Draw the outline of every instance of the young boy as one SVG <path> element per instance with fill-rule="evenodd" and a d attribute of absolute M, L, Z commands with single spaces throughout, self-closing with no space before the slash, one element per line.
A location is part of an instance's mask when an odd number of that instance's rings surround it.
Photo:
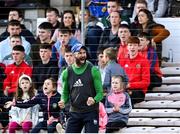
<path fill-rule="evenodd" d="M 128 87 L 130 98 L 131 96 L 132 104 L 134 104 L 140 102 L 144 100 L 145 94 L 147 91 L 150 81 L 150 66 L 149 62 L 146 58 L 142 57 L 138 52 L 140 40 L 136 37 L 131 36 L 130 38 L 129 36 L 127 47 L 129 55 L 127 59 L 125 59 L 124 63 L 120 65 L 125 69 L 126 74 L 127 73 L 129 80 L 129 84 L 128 82 L 127 89 Z"/>
<path fill-rule="evenodd" d="M 143 56 L 149 60 L 150 64 L 150 84 L 148 88 L 148 92 L 151 92 L 154 87 L 160 87 L 162 84 L 162 73 L 159 66 L 159 62 L 157 54 L 155 50 L 152 46 L 151 44 L 151 40 L 150 35 L 144 32 L 143 32 L 139 34 L 138 37 L 140 41 L 139 48 L 139 53 Z"/>
<path fill-rule="evenodd" d="M 52 57 L 56 59 L 57 57 L 58 61 L 59 67 L 62 67 L 66 65 L 65 59 L 64 58 L 65 48 L 69 46 L 71 46 L 71 47 L 77 44 L 80 44 L 77 39 L 76 40 L 73 36 L 72 38 L 72 33 L 70 29 L 67 27 L 63 27 L 59 29 L 59 34 L 58 39 L 54 45 L 52 49 Z"/>
<path fill-rule="evenodd" d="M 121 76 L 125 77 L 126 84 L 128 82 L 128 78 L 123 68 L 117 63 L 116 64 L 117 53 L 116 49 L 115 49 L 111 47 L 110 47 L 108 48 L 103 51 L 103 56 L 105 64 L 106 62 L 105 71 L 105 76 L 103 86 L 104 89 L 107 90 L 107 94 L 108 93 L 110 92 L 111 84 L 111 76 L 116 75 L 123 75 Z"/>
<path fill-rule="evenodd" d="M 125 24 L 121 24 L 118 31 L 118 36 L 120 39 L 121 40 L 120 45 L 118 51 L 117 59 L 119 64 L 121 64 L 124 60 L 124 59 L 128 57 L 127 42 L 128 39 L 131 35 L 130 28 L 129 26 Z"/>

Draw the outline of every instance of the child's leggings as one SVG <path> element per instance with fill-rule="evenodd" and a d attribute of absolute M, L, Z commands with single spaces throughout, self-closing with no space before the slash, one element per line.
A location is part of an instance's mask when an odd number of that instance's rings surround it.
<path fill-rule="evenodd" d="M 21 126 L 16 122 L 12 121 L 14 122 L 10 122 L 9 125 L 9 133 L 15 133 L 15 131 L 21 129 L 22 127 L 23 133 L 29 133 L 30 129 L 31 131 L 32 126 L 32 122 L 28 121 L 22 123 L 22 126 Z"/>

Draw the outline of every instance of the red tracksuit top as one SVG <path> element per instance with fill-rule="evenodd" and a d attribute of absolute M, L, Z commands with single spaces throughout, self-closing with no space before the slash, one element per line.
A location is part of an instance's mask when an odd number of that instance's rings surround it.
<path fill-rule="evenodd" d="M 149 61 L 145 58 L 139 55 L 139 52 L 138 54 L 135 58 L 131 59 L 129 57 L 125 59 L 124 60 L 123 64 L 120 65 L 125 69 L 126 74 L 128 75 L 130 87 L 130 91 L 131 89 L 135 90 L 138 89 L 142 89 L 142 90 L 145 94 L 147 91 L 147 89 L 150 83 L 150 66 Z"/>
<path fill-rule="evenodd" d="M 20 65 L 16 66 L 18 65 L 15 65 L 15 63 L 8 65 L 5 69 L 5 73 L 7 76 L 5 80 L 4 81 L 4 88 L 5 90 L 6 86 L 9 86 L 10 88 L 8 91 L 8 93 L 15 93 L 17 88 L 18 82 L 19 77 L 23 74 L 29 75 L 31 78 L 32 74 L 32 68 L 23 61 Z"/>

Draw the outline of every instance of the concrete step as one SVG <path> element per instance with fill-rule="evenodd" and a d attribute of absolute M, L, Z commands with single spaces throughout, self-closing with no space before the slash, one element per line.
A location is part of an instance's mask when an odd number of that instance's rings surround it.
<path fill-rule="evenodd" d="M 177 109 L 151 109 L 153 110 L 147 109 L 133 109 L 130 114 L 130 117 L 141 117 L 156 118 L 161 117 L 168 118 L 170 117 L 175 118 L 180 117 L 180 111 Z"/>
<path fill-rule="evenodd" d="M 141 134 L 149 133 L 156 128 L 154 127 L 127 127 L 129 128 L 126 127 L 122 129 L 117 133 L 127 133 L 125 134 L 130 133 L 143 133 Z"/>
<path fill-rule="evenodd" d="M 155 119 L 149 118 L 129 118 L 128 125 L 129 126 L 180 126 L 180 118 L 153 118 Z"/>
<path fill-rule="evenodd" d="M 164 76 L 180 76 L 180 67 L 164 67 L 166 68 L 161 68 L 161 70 Z"/>
<path fill-rule="evenodd" d="M 178 100 L 176 101 L 180 100 L 180 93 L 171 93 L 173 94 L 169 93 L 147 93 L 145 97 L 146 102 L 148 100 L 175 100 L 173 101 Z"/>
<path fill-rule="evenodd" d="M 156 92 L 169 92 L 167 93 L 176 92 L 180 92 L 180 85 L 176 84 L 177 85 L 162 85 L 161 87 L 157 87 L 153 88 L 153 91 Z"/>
<path fill-rule="evenodd" d="M 160 66 L 165 67 L 180 67 L 180 63 L 178 62 L 162 62 L 162 65 Z"/>
<path fill-rule="evenodd" d="M 134 133 L 138 134 L 136 133 L 143 134 L 149 134 L 151 133 L 158 134 L 156 133 L 161 134 L 159 133 L 163 134 L 166 133 L 170 134 L 174 133 L 173 134 L 177 133 L 176 134 L 180 133 L 180 128 L 178 127 L 156 127 L 158 128 L 154 127 L 148 127 L 142 126 L 144 127 L 127 127 L 120 130 L 119 133 Z"/>
<path fill-rule="evenodd" d="M 169 108 L 171 108 L 169 109 L 174 108 L 176 108 L 174 109 L 180 108 L 180 101 L 176 101 L 164 100 L 159 100 L 157 101 L 145 101 L 138 103 L 133 106 L 136 108 L 144 108 L 148 109 L 147 108 L 159 109 L 166 108 L 164 109 Z"/>
<path fill-rule="evenodd" d="M 163 77 L 162 80 L 162 84 L 179 84 L 180 82 L 180 77 Z"/>

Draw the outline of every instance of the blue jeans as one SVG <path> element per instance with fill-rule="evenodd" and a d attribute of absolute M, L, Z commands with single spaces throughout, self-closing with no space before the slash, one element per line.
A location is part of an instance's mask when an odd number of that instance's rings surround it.
<path fill-rule="evenodd" d="M 67 123 L 66 132 L 67 133 L 81 133 L 81 132 L 84 126 L 85 130 L 85 133 L 98 133 L 99 127 L 99 116 L 98 111 L 93 111 L 91 112 L 80 113 L 74 112 L 70 112 L 69 114 L 69 118 Z"/>
<path fill-rule="evenodd" d="M 45 121 L 38 123 L 31 131 L 31 133 L 39 133 L 41 129 L 49 131 L 47 132 L 49 133 L 54 133 L 56 130 L 56 126 L 58 122 L 53 122 L 52 124 L 48 125 L 47 126 L 47 121 Z"/>

